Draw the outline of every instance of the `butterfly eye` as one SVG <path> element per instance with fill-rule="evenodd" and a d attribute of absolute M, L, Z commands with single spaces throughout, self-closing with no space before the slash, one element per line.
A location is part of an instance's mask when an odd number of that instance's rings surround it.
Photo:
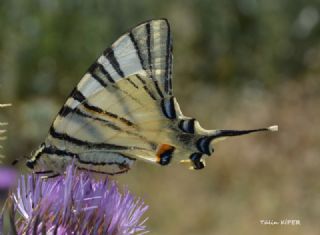
<path fill-rule="evenodd" d="M 34 162 L 29 160 L 27 161 L 26 162 L 26 166 L 31 169 L 34 169 Z"/>

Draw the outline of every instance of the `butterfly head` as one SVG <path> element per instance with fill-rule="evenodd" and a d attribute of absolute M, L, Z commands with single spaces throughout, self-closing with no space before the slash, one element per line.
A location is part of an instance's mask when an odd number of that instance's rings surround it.
<path fill-rule="evenodd" d="M 37 148 L 33 151 L 31 152 L 30 156 L 27 161 L 26 164 L 27 167 L 31 169 L 34 169 L 36 162 L 41 155 L 43 154 L 43 150 L 45 149 L 45 144 L 43 143 L 41 144 L 40 144 L 38 148 Z"/>

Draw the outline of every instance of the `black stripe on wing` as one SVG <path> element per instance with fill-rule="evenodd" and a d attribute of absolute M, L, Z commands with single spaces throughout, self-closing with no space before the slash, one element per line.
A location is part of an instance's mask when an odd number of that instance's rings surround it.
<path fill-rule="evenodd" d="M 193 118 L 191 119 L 185 119 L 180 121 L 178 125 L 179 129 L 186 133 L 194 134 L 195 130 L 194 123 L 195 125 L 195 119 Z"/>
<path fill-rule="evenodd" d="M 73 112 L 73 109 L 68 106 L 64 105 L 60 110 L 58 114 L 58 115 L 62 117 L 66 117 L 68 115 L 72 112 Z"/>
<path fill-rule="evenodd" d="M 196 170 L 199 170 L 204 168 L 205 166 L 203 162 L 202 160 L 201 162 L 202 154 L 203 153 L 194 152 L 196 153 L 191 154 L 190 157 L 189 157 L 192 162 L 194 166 L 192 167 Z"/>
<path fill-rule="evenodd" d="M 101 86 L 106 87 L 107 87 L 107 85 L 103 79 L 104 78 L 102 78 L 98 75 L 100 70 L 100 72 L 102 72 L 100 67 L 102 67 L 99 63 L 95 62 L 97 63 L 93 63 L 88 70 L 89 74 L 99 83 L 100 83 Z"/>
<path fill-rule="evenodd" d="M 112 48 L 108 48 L 104 51 L 103 55 L 104 53 L 104 55 L 108 60 L 114 69 L 118 74 L 120 77 L 124 78 L 125 76 L 125 75 L 122 69 L 121 68 L 119 63 L 116 57 L 115 56 Z"/>
<path fill-rule="evenodd" d="M 86 98 L 77 88 L 76 86 L 71 93 L 70 97 L 72 97 L 72 98 L 80 103 L 84 102 L 86 99 Z"/>
<path fill-rule="evenodd" d="M 110 128 L 114 130 L 121 131 L 122 131 L 122 129 L 113 123 L 107 120 L 92 116 L 83 112 L 77 108 L 75 108 L 73 109 L 65 105 L 60 111 L 59 114 L 62 117 L 68 116 L 67 115 L 72 112 L 84 118 L 88 118 L 93 120 L 98 121 L 102 123 Z"/>
<path fill-rule="evenodd" d="M 207 154 L 209 156 L 211 155 L 214 150 L 210 147 L 210 144 L 212 140 L 210 137 L 211 136 L 204 136 L 197 140 L 196 145 L 197 149 L 202 153 Z"/>
<path fill-rule="evenodd" d="M 129 135 L 134 136 L 140 139 L 144 142 L 148 144 L 152 149 L 156 148 L 156 144 L 148 139 L 142 135 L 139 134 L 139 132 L 126 130 L 118 126 L 114 123 L 112 122 L 98 117 L 92 116 L 91 115 L 81 111 L 81 110 L 77 108 L 73 109 L 69 107 L 66 105 L 64 105 L 60 111 L 59 114 L 60 117 L 65 117 L 69 114 L 72 113 L 77 115 L 86 119 L 91 119 L 89 120 L 97 121 L 110 128 L 116 131 L 123 132 L 124 132 Z"/>
<path fill-rule="evenodd" d="M 144 89 L 152 99 L 156 101 L 157 100 L 155 96 L 153 94 L 148 88 L 147 86 L 143 86 Z"/>
<path fill-rule="evenodd" d="M 126 118 L 118 116 L 117 114 L 104 110 L 96 106 L 90 104 L 87 100 L 85 96 L 75 87 L 70 96 L 75 100 L 77 100 L 85 110 L 89 111 L 91 113 L 83 112 L 76 107 L 72 108 L 66 105 L 63 106 L 58 113 L 60 117 L 65 117 L 71 113 L 75 113 L 80 116 L 94 120 L 102 123 L 110 128 L 114 130 L 121 131 L 133 136 L 140 138 L 143 141 L 147 143 L 154 149 L 155 143 L 149 140 L 145 137 L 137 132 L 123 129 L 117 125 L 113 122 L 114 120 L 109 121 L 98 117 L 102 115 L 113 119 L 114 119 L 123 124 L 129 127 L 137 128 L 136 124 Z M 153 97 L 150 91 L 150 97 Z M 93 113 L 97 115 L 89 115 Z"/>
<path fill-rule="evenodd" d="M 101 143 L 91 142 L 79 139 L 68 135 L 69 134 L 57 132 L 53 126 L 51 126 L 49 132 L 50 136 L 53 138 L 63 140 L 75 145 L 85 147 L 89 149 L 98 149 L 117 150 L 127 150 L 138 149 L 142 149 L 142 148 L 134 146 L 126 146 L 113 144 L 105 143 Z"/>
<path fill-rule="evenodd" d="M 128 170 L 129 170 L 129 163 L 135 161 L 136 159 L 134 158 L 118 152 L 114 152 L 113 154 L 117 154 L 119 157 L 119 161 L 108 161 L 108 157 L 105 158 L 106 161 L 95 162 L 93 161 L 85 160 L 81 159 L 79 155 L 70 151 L 63 150 L 56 148 L 52 146 L 48 146 L 44 148 L 43 148 L 41 152 L 31 161 L 31 160 L 27 162 L 27 166 L 30 168 L 34 168 L 34 167 L 36 163 L 43 154 L 50 155 L 55 155 L 61 157 L 68 157 L 77 159 L 78 162 L 82 164 L 89 165 L 97 166 L 112 165 L 116 165 L 121 169 L 125 169 L 125 171 L 121 170 L 121 171 L 111 173 L 107 172 L 101 172 L 99 173 L 112 174 L 116 174 L 123 173 Z M 89 170 L 91 169 L 84 168 L 83 169 Z M 43 173 L 45 172 L 40 172 Z"/>
<path fill-rule="evenodd" d="M 164 97 L 162 92 L 157 81 L 155 81 L 152 74 L 152 66 L 151 49 L 150 24 L 146 24 L 147 38 L 148 59 L 149 68 L 150 73 L 147 74 L 152 77 L 151 78 L 153 81 L 154 79 L 154 84 L 159 96 L 162 98 Z M 133 33 L 132 34 L 132 30 L 129 34 L 130 39 L 133 44 L 139 59 L 141 67 L 147 72 L 148 71 L 144 64 L 141 53 L 138 43 L 137 43 Z M 155 96 L 153 95 L 149 89 L 145 86 L 144 87 L 144 88 L 150 96 L 152 99 L 156 100 Z M 145 84 L 145 81 L 137 74 L 138 79 L 143 83 Z"/>
<path fill-rule="evenodd" d="M 138 44 L 132 31 L 130 31 L 129 36 L 130 39 L 132 43 L 133 44 L 139 59 L 140 64 L 142 68 L 146 71 L 146 68 L 143 61 L 140 49 Z"/>
<path fill-rule="evenodd" d="M 151 70 L 151 75 L 153 70 L 152 65 L 151 49 L 151 30 L 150 23 L 148 23 L 145 25 L 146 29 L 147 36 L 147 40 L 146 44 L 147 42 L 148 58 L 148 62 L 150 72 Z"/>
<path fill-rule="evenodd" d="M 165 19 L 165 20 L 167 27 L 167 31 L 166 50 L 166 61 L 165 78 L 165 82 L 164 86 L 165 88 L 165 92 L 170 95 L 172 95 L 172 83 L 171 79 L 172 75 L 172 49 L 173 51 L 172 44 L 171 31 L 170 26 L 168 20 Z"/>
<path fill-rule="evenodd" d="M 114 162 L 116 161 L 110 162 L 106 161 L 96 162 L 85 160 L 80 159 L 79 155 L 75 153 L 69 151 L 63 150 L 50 146 L 49 147 L 45 147 L 42 152 L 42 154 L 44 153 L 48 154 L 52 154 L 60 156 L 66 156 L 74 158 L 78 158 L 76 159 L 81 163 L 95 165 L 106 165 L 121 164 L 118 162 Z M 134 161 L 136 160 L 136 158 L 130 157 L 121 153 L 117 152 L 113 153 L 116 154 L 127 160 Z M 38 159 L 40 157 L 39 155 Z M 112 153 L 111 151 L 110 153 Z"/>
<path fill-rule="evenodd" d="M 75 100 L 76 100 L 83 105 L 86 109 L 96 113 L 102 114 L 116 119 L 119 120 L 128 126 L 135 126 L 135 124 L 129 120 L 123 117 L 120 117 L 116 114 L 109 112 L 98 107 L 93 105 L 89 104 L 85 96 L 76 88 L 75 87 L 70 96 L 71 97 Z M 67 112 L 62 110 L 61 112 Z"/>
<path fill-rule="evenodd" d="M 165 116 L 169 119 L 176 119 L 177 115 L 176 116 L 176 112 L 174 104 L 174 98 L 173 96 L 168 99 L 162 99 L 161 104 L 162 111 Z"/>
<path fill-rule="evenodd" d="M 130 30 L 129 37 L 134 47 L 139 60 L 140 64 L 143 69 L 153 81 L 157 92 L 160 97 L 163 98 L 164 96 L 159 86 L 158 81 L 154 78 L 153 73 L 152 55 L 151 51 L 152 47 L 151 42 L 151 27 L 150 22 L 145 25 L 147 37 L 146 40 L 146 44 L 148 55 L 148 60 L 147 62 L 148 66 L 146 69 L 145 62 L 141 54 L 141 50 L 136 40 L 133 32 L 131 31 Z M 150 94 L 149 89 L 148 91 L 145 87 L 144 89 Z M 140 81 L 141 79 L 141 78 L 137 73 L 137 75 Z M 154 99 L 156 98 L 152 95 L 149 95 Z M 145 83 L 144 80 L 143 83 Z"/>
<path fill-rule="evenodd" d="M 136 76 L 138 79 L 142 84 L 144 89 L 147 93 L 153 100 L 157 100 L 155 96 L 152 91 L 148 88 L 146 84 L 147 84 L 145 80 L 141 76 L 137 74 Z"/>
<path fill-rule="evenodd" d="M 115 83 L 114 79 L 112 77 L 106 69 L 100 63 L 96 61 L 96 62 L 92 64 L 88 70 L 88 71 L 93 77 L 95 79 L 104 87 L 108 86 L 107 85 L 103 79 L 103 78 L 99 76 L 99 74 L 103 75 L 103 77 L 107 78 L 108 81 L 112 83 Z"/>
<path fill-rule="evenodd" d="M 128 82 L 137 89 L 139 89 L 139 86 L 135 83 L 129 78 L 127 78 Z"/>
<path fill-rule="evenodd" d="M 116 119 L 120 121 L 128 126 L 135 126 L 135 124 L 129 120 L 123 117 L 119 117 L 118 115 L 101 109 L 101 108 L 91 105 L 87 102 L 83 102 L 82 104 L 86 109 L 91 111 L 97 113 L 108 116 L 112 118 Z"/>
<path fill-rule="evenodd" d="M 159 85 L 158 81 L 154 80 L 154 84 L 158 94 L 161 98 L 164 98 L 164 96 L 159 86 Z"/>

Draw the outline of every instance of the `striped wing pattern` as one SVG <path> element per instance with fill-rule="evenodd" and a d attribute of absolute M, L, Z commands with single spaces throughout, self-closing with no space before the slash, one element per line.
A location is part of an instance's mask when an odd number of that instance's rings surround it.
<path fill-rule="evenodd" d="M 49 134 L 45 141 L 31 156 L 26 165 L 38 172 L 54 175 L 63 173 L 67 165 L 73 162 L 80 168 L 96 172 L 108 174 L 118 174 L 128 171 L 136 159 L 140 159 L 162 165 L 167 165 L 173 161 L 187 164 L 190 169 L 202 169 L 205 165 L 203 157 L 210 156 L 213 152 L 213 143 L 220 138 L 243 135 L 261 131 L 278 131 L 278 126 L 248 130 L 204 130 L 196 119 L 183 116 L 175 98 L 172 94 L 171 78 L 172 74 L 172 42 L 169 24 L 165 19 L 147 21 L 137 26 L 121 37 L 96 60 L 90 67 L 77 86 L 73 90 L 50 128 Z"/>
<path fill-rule="evenodd" d="M 176 115 L 173 105 L 171 78 L 172 70 L 172 48 L 170 28 L 167 20 L 153 20 L 141 24 L 134 28 L 128 33 L 119 38 L 111 47 L 106 49 L 103 53 L 90 67 L 79 83 L 70 95 L 51 126 L 47 139 L 34 156 L 28 163 L 34 167 L 36 161 L 42 170 L 64 169 L 71 159 L 76 159 L 77 166 L 94 171 L 115 174 L 124 172 L 128 170 L 137 157 L 152 162 L 156 162 L 156 151 L 160 140 L 165 141 L 170 139 L 170 131 L 164 131 L 169 124 L 170 116 Z"/>

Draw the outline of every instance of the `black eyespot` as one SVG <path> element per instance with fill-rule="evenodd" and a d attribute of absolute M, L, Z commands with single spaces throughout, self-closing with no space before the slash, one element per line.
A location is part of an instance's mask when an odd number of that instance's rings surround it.
<path fill-rule="evenodd" d="M 202 161 L 201 163 L 201 160 L 202 154 L 197 152 L 192 154 L 191 153 L 190 159 L 193 163 L 194 165 L 194 169 L 196 170 L 203 169 L 205 167 L 203 163 Z"/>
<path fill-rule="evenodd" d="M 192 135 L 195 131 L 194 127 L 195 119 L 184 119 L 186 120 L 181 120 L 178 125 L 179 129 L 186 133 L 191 133 Z"/>
<path fill-rule="evenodd" d="M 166 152 L 164 153 L 160 156 L 160 165 L 168 165 L 170 162 L 172 157 L 172 153 Z"/>
<path fill-rule="evenodd" d="M 162 145 L 162 148 L 160 148 L 159 155 L 158 154 L 159 159 L 158 162 L 159 164 L 165 166 L 163 165 L 168 165 L 171 161 L 175 147 L 167 145 Z"/>
<path fill-rule="evenodd" d="M 207 136 L 203 136 L 205 137 L 201 137 L 197 142 L 196 145 L 198 149 L 201 153 L 203 153 L 207 155 L 211 155 L 212 151 L 211 153 L 212 148 L 211 150 L 210 146 L 211 138 Z"/>

